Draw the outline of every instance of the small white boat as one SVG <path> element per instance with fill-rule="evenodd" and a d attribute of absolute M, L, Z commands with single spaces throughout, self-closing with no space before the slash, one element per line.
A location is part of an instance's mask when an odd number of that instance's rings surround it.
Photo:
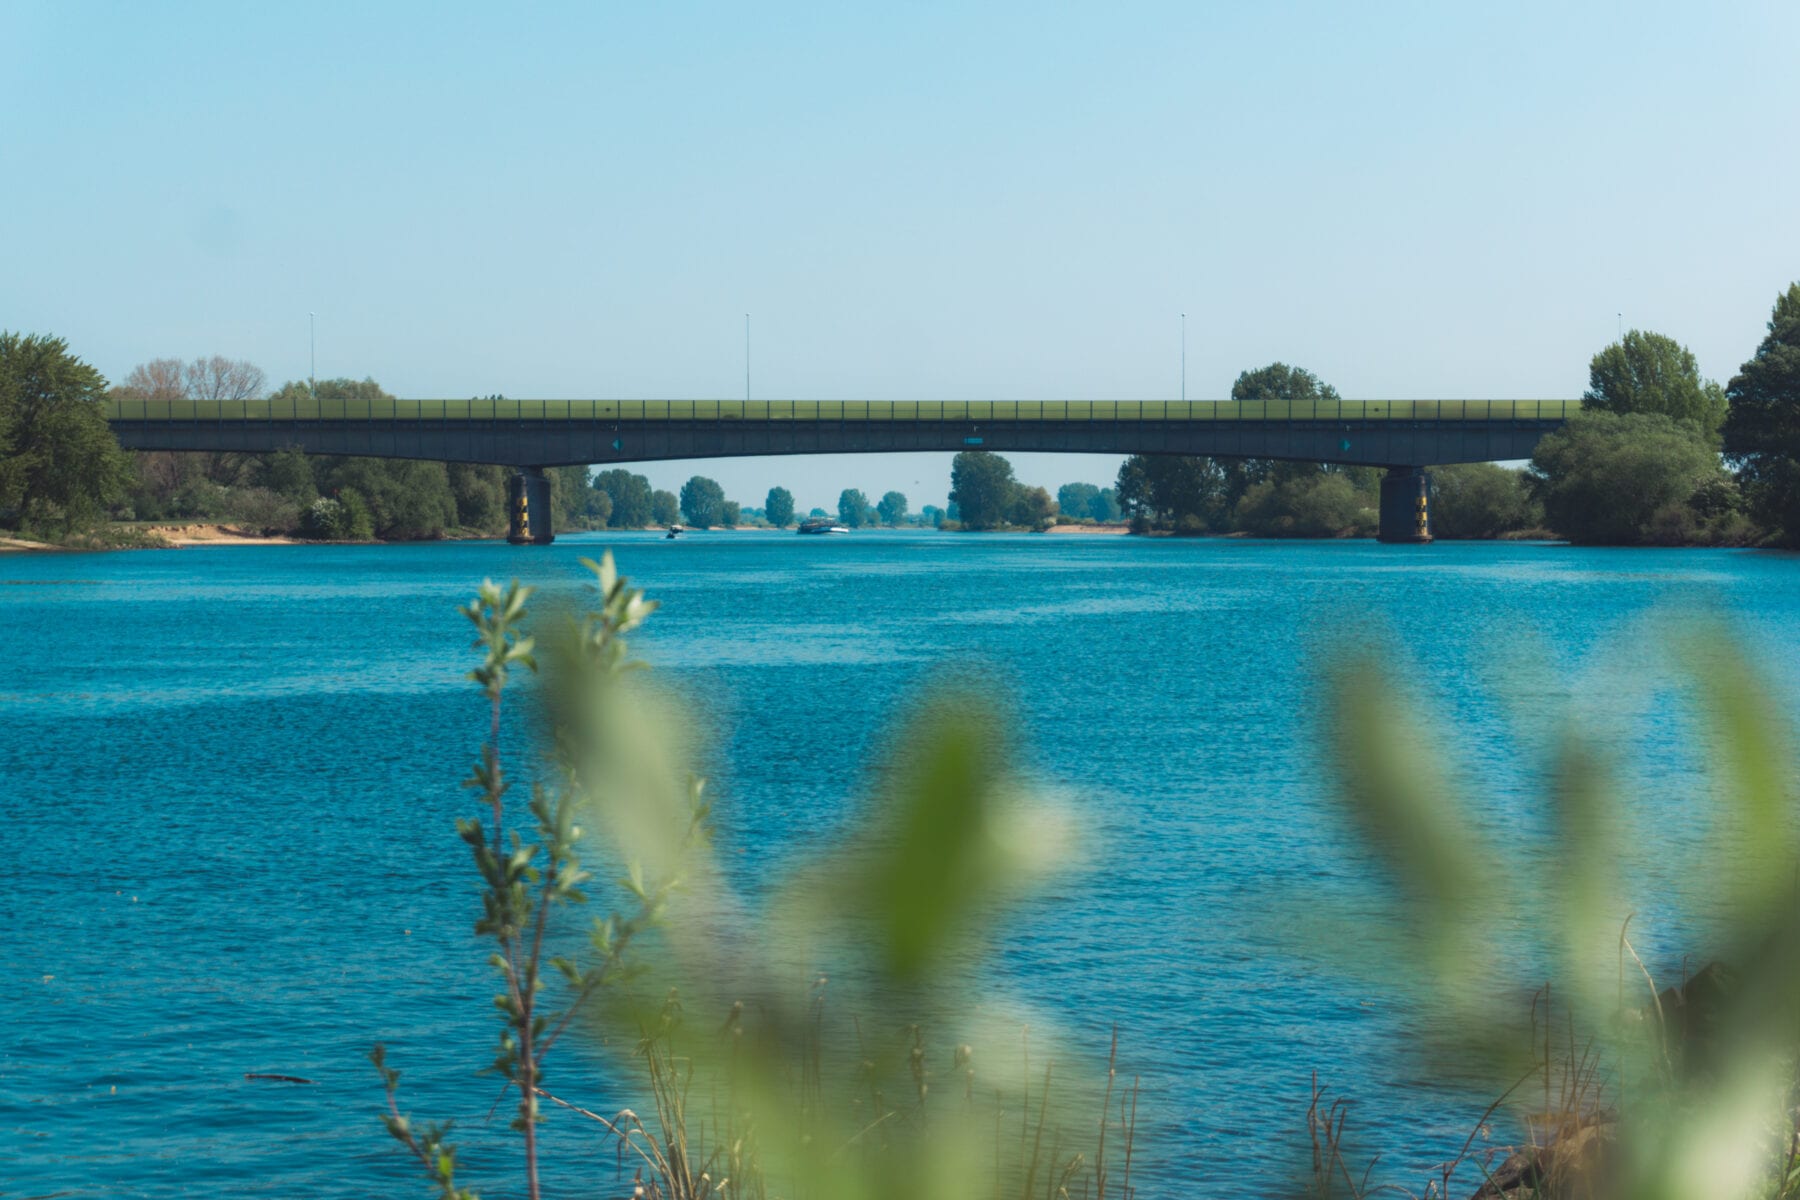
<path fill-rule="evenodd" d="M 846 534 L 850 533 L 849 528 L 826 519 L 815 519 L 804 520 L 798 528 L 798 533 L 815 535 L 832 534 Z"/>

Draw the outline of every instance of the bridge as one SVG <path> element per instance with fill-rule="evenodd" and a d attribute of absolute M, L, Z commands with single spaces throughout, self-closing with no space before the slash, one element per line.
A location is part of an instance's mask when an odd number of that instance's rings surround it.
<path fill-rule="evenodd" d="M 1248 457 L 1383 467 L 1378 535 L 1386 542 L 1429 542 L 1430 465 L 1528 458 L 1538 440 L 1580 409 L 1579 400 L 1172 401 L 526 400 L 297 399 L 234 401 L 110 399 L 108 418 L 123 447 L 140 450 L 269 452 L 294 448 L 310 454 L 373 456 L 508 465 L 517 469 L 509 487 L 512 541 L 543 544 L 553 540 L 546 467 L 572 464 L 613 465 L 686 458 L 833 453 L 986 450 Z"/>

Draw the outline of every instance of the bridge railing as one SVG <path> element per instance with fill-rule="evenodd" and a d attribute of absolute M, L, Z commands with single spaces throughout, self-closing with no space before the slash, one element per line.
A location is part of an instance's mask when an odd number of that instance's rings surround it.
<path fill-rule="evenodd" d="M 550 400 L 269 399 L 240 401 L 161 400 L 108 398 L 108 417 L 115 421 L 331 421 L 382 420 L 560 421 L 721 420 L 772 421 L 1451 421 L 1561 420 L 1580 410 L 1579 400 L 1157 401 L 890 401 L 800 400 Z"/>

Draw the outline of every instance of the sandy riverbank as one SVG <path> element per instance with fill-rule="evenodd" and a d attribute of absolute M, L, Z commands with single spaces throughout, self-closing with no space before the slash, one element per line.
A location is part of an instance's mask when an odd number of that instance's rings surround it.
<path fill-rule="evenodd" d="M 230 525 L 207 523 L 148 527 L 143 531 L 148 535 L 160 539 L 175 547 L 218 545 L 285 545 L 302 544 L 303 540 L 286 536 L 268 536 Z"/>
<path fill-rule="evenodd" d="M 1044 532 L 1051 534 L 1078 535 L 1125 535 L 1129 533 L 1128 526 L 1122 525 L 1053 525 Z"/>

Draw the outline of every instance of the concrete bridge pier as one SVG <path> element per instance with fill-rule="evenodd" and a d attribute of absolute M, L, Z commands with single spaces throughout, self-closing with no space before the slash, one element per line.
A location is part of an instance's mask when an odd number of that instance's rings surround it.
<path fill-rule="evenodd" d="M 528 544 L 547 545 L 555 539 L 549 481 L 542 467 L 520 467 L 508 481 L 509 543 L 516 545 Z"/>
<path fill-rule="evenodd" d="M 1433 540 L 1430 525 L 1431 476 L 1423 466 L 1395 466 L 1387 469 L 1381 481 L 1380 492 L 1378 541 L 1394 543 L 1428 543 Z"/>

